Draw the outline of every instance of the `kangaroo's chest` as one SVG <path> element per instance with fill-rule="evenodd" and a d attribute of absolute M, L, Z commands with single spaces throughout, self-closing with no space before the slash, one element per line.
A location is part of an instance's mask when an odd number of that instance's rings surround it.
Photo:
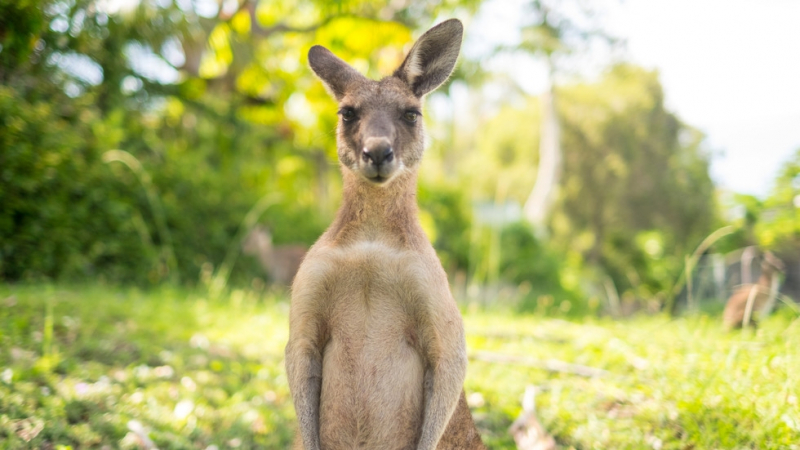
<path fill-rule="evenodd" d="M 335 248 L 323 253 L 321 259 L 327 270 L 317 272 L 328 293 L 326 306 L 328 327 L 331 334 L 362 336 L 360 340 L 364 345 L 374 340 L 381 341 L 392 335 L 405 335 L 417 317 L 423 301 L 422 294 L 426 289 L 426 285 L 432 282 L 429 272 L 426 255 L 407 250 L 401 250 L 375 241 L 366 241 L 342 248 Z"/>
<path fill-rule="evenodd" d="M 350 443 L 361 442 L 363 448 L 389 448 L 386 443 L 394 443 L 399 450 L 416 441 L 419 429 L 423 396 L 424 361 L 419 340 L 422 299 L 421 290 L 427 280 L 424 258 L 412 252 L 399 250 L 374 242 L 366 242 L 351 247 L 329 251 L 317 258 L 327 269 L 317 271 L 327 292 L 325 321 L 328 338 L 322 352 L 323 364 L 320 410 L 321 439 L 331 448 L 351 448 Z"/>

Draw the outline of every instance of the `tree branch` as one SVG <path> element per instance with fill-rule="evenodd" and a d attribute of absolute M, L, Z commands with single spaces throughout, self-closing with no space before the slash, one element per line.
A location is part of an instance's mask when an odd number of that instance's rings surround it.
<path fill-rule="evenodd" d="M 328 16 L 318 23 L 305 27 L 292 27 L 283 22 L 267 27 L 261 26 L 258 22 L 256 12 L 256 1 L 251 0 L 247 0 L 240 6 L 239 11 L 245 9 L 249 12 L 251 21 L 251 31 L 256 35 L 263 37 L 267 37 L 275 33 L 292 32 L 305 33 L 314 31 L 331 22 L 334 18 L 345 17 L 341 15 Z"/>

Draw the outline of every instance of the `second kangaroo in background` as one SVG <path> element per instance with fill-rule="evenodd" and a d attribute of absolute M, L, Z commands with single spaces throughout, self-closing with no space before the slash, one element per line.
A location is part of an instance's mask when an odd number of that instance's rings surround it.
<path fill-rule="evenodd" d="M 766 252 L 762 261 L 760 279 L 754 284 L 747 284 L 740 286 L 728 300 L 723 313 L 723 323 L 726 328 L 731 329 L 755 324 L 754 313 L 768 313 L 765 309 L 771 309 L 770 301 L 774 302 L 775 297 L 778 293 L 778 281 L 779 274 L 785 272 L 785 266 L 781 260 L 776 257 L 770 252 Z"/>
<path fill-rule="evenodd" d="M 259 225 L 253 228 L 242 242 L 242 249 L 243 253 L 255 256 L 258 260 L 271 282 L 277 285 L 286 287 L 290 286 L 308 249 L 301 245 L 273 245 L 271 231 Z"/>
<path fill-rule="evenodd" d="M 309 50 L 309 64 L 339 103 L 338 154 L 343 177 L 343 203 L 332 225 L 313 246 L 303 262 L 292 287 L 289 341 L 286 348 L 286 367 L 299 425 L 295 448 L 308 450 L 367 449 L 385 450 L 484 449 L 462 391 L 467 363 L 465 338 L 461 316 L 449 289 L 447 277 L 418 221 L 416 198 L 417 174 L 423 152 L 424 135 L 421 117 L 423 97 L 448 79 L 459 54 L 463 29 L 459 20 L 448 20 L 427 31 L 416 43 L 394 74 L 379 81 L 369 80 L 324 48 L 316 45 Z"/>

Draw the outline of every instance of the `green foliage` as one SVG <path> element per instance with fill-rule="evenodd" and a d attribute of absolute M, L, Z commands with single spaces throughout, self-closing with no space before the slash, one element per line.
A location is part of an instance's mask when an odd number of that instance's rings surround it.
<path fill-rule="evenodd" d="M 800 149 L 798 149 L 789 161 L 784 163 L 777 178 L 772 192 L 763 204 L 763 208 L 760 212 L 760 219 L 756 225 L 754 231 L 758 238 L 759 244 L 765 248 L 789 252 L 791 250 L 797 251 L 800 247 L 800 196 Z"/>
<path fill-rule="evenodd" d="M 482 126 L 476 138 L 477 150 L 465 155 L 466 161 L 461 167 L 461 175 L 465 180 L 469 178 L 471 189 L 476 190 L 481 198 L 497 199 L 510 198 L 523 203 L 530 193 L 535 181 L 535 168 L 538 164 L 538 147 L 540 138 L 539 125 L 541 121 L 541 105 L 538 98 L 528 98 L 523 105 L 506 107 L 502 109 Z M 474 181 L 470 175 L 477 173 L 483 174 Z"/>
<path fill-rule="evenodd" d="M 800 148 L 783 164 L 775 180 L 773 188 L 769 195 L 763 199 L 750 195 L 728 193 L 724 195 L 722 203 L 729 221 L 735 228 L 733 235 L 716 245 L 714 250 L 725 253 L 745 247 L 754 245 L 777 253 L 787 260 L 792 261 L 800 247 L 800 175 Z"/>
<path fill-rule="evenodd" d="M 403 47 L 439 13 L 464 14 L 475 10 L 479 2 L 471 0 L 390 5 L 369 0 L 276 2 L 227 3 L 202 15 L 177 3 L 145 0 L 119 12 L 95 0 L 46 0 L 0 4 L 3 23 L 0 76 L 5 82 L 0 91 L 0 280 L 92 278 L 146 285 L 169 280 L 192 284 L 202 279 L 240 244 L 234 240 L 245 215 L 264 196 L 280 198 L 259 220 L 272 229 L 276 243 L 312 243 L 330 221 L 341 195 L 335 149 L 335 104 L 305 65 L 305 55 L 312 44 L 323 44 L 373 78 L 388 75 L 403 59 Z M 502 231 L 477 223 L 471 211 L 477 202 L 524 202 L 534 183 L 541 106 L 538 98 L 519 98 L 490 118 L 476 113 L 474 132 L 453 127 L 436 140 L 420 176 L 421 220 L 450 274 L 466 273 L 472 283 L 530 283 L 529 301 L 548 295 L 566 299 L 588 290 L 582 281 L 589 272 L 611 277 L 621 293 L 644 298 L 661 295 L 675 279 L 685 253 L 708 232 L 715 219 L 713 192 L 701 136 L 665 109 L 657 74 L 621 64 L 597 82 L 558 87 L 558 106 L 563 126 L 564 174 L 560 198 L 547 235 L 534 237 L 521 226 Z M 565 15 L 542 2 L 533 2 L 534 23 L 524 49 L 546 55 L 568 52 L 579 34 Z M 248 283 L 261 272 L 253 260 L 239 258 L 232 273 L 234 284 Z M 483 79 L 476 61 L 463 60 L 457 79 L 472 88 Z M 131 154 L 141 172 L 103 158 L 112 149 Z M 435 134 L 449 124 L 429 123 Z"/>
<path fill-rule="evenodd" d="M 202 17 L 171 2 L 142 1 L 129 10 L 112 11 L 110 6 L 91 0 L 0 3 L 2 25 L 0 57 L 0 148 L 0 279 L 15 280 L 41 277 L 75 279 L 94 275 L 108 280 L 149 284 L 169 279 L 195 283 L 209 264 L 218 265 L 230 248 L 240 244 L 232 241 L 246 212 L 263 196 L 276 193 L 282 199 L 261 218 L 272 228 L 276 242 L 312 243 L 330 219 L 338 196 L 334 135 L 335 107 L 302 61 L 312 43 L 325 44 L 374 76 L 389 72 L 400 62 L 402 46 L 412 39 L 409 26 L 448 5 L 436 2 L 420 3 L 411 10 L 393 9 L 372 1 L 329 2 L 313 1 L 244 3 L 237 11 L 220 10 L 215 18 Z M 132 154 L 143 173 L 134 173 L 118 162 L 104 163 L 103 154 L 117 148 Z M 245 283 L 261 272 L 251 261 L 240 260 L 233 276 Z M 379 15 L 402 19 L 402 22 L 367 19 Z M 151 185 L 142 186 L 141 175 L 151 179 Z"/>
<path fill-rule="evenodd" d="M 565 259 L 535 237 L 529 224 L 523 222 L 519 222 L 503 228 L 500 239 L 502 251 L 500 269 L 504 279 L 523 286 L 527 286 L 527 292 L 521 302 L 520 309 L 524 311 L 532 311 L 538 306 L 540 297 L 545 296 L 555 297 L 559 300 L 576 300 L 578 297 L 575 292 L 571 292 L 562 285 L 562 274 L 565 270 Z"/>
<path fill-rule="evenodd" d="M 1 0 L 0 5 L 0 30 L 4 30 L 0 36 L 0 80 L 7 81 L 9 75 L 20 65 L 26 62 L 33 51 L 36 44 L 37 36 L 42 29 L 44 17 L 40 2 L 35 0 L 20 1 L 16 0 Z"/>
<path fill-rule="evenodd" d="M 553 270 L 530 273 L 530 283 L 558 294 L 557 285 L 566 278 L 578 278 L 601 285 L 610 277 L 621 296 L 662 301 L 680 273 L 684 256 L 692 251 L 717 223 L 714 187 L 708 173 L 709 155 L 704 151 L 701 134 L 683 123 L 665 108 L 662 89 L 656 73 L 628 65 L 612 67 L 598 82 L 568 84 L 557 88 L 557 105 L 561 128 L 561 148 L 564 162 L 558 196 L 546 235 L 540 237 L 540 256 Z M 463 171 L 464 188 L 472 191 L 477 198 L 501 202 L 509 200 L 524 204 L 533 188 L 538 160 L 540 105 L 538 99 L 533 98 L 520 105 L 505 107 L 477 131 L 478 150 L 466 156 Z M 510 267 L 523 267 L 531 256 L 520 253 L 517 261 L 508 263 Z M 573 282 L 568 290 L 590 292 L 589 283 Z M 503 245 L 501 251 L 509 256 L 518 252 L 514 246 Z"/>
<path fill-rule="evenodd" d="M 656 73 L 630 66 L 621 65 L 613 68 L 597 85 L 578 85 L 561 89 L 560 112 L 562 116 L 565 177 L 561 194 L 562 207 L 554 220 L 553 230 L 562 242 L 569 242 L 576 235 L 586 235 L 583 251 L 589 262 L 598 263 L 609 273 L 620 291 L 642 287 L 651 293 L 664 291 L 675 278 L 682 259 L 710 231 L 715 220 L 714 187 L 708 173 L 709 158 L 702 148 L 702 136 L 682 123 L 664 107 L 662 90 Z M 641 233 L 651 233 L 661 251 L 648 253 L 637 245 L 635 237 Z"/>
<path fill-rule="evenodd" d="M 93 273 L 102 268 L 107 277 L 126 279 L 131 274 L 147 272 L 147 249 L 142 246 L 135 224 L 130 221 L 139 200 L 133 191 L 113 177 L 100 162 L 102 150 L 92 143 L 87 129 L 59 116 L 59 111 L 49 102 L 28 102 L 11 89 L 0 87 L 0 177 L 0 233 L 3 237 L 0 247 L 0 278 L 17 279 L 38 276 L 54 277 Z"/>
<path fill-rule="evenodd" d="M 434 184 L 424 181 L 420 184 L 418 196 L 422 219 L 423 228 L 427 231 L 444 267 L 449 271 L 457 269 L 465 270 L 469 264 L 471 218 L 467 213 L 469 209 L 468 202 L 460 188 L 456 185 L 441 183 Z M 426 228 L 426 222 L 431 224 Z"/>

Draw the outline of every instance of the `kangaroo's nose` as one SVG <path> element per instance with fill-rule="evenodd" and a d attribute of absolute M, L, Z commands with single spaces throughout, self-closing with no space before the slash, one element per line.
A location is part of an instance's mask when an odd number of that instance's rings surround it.
<path fill-rule="evenodd" d="M 386 138 L 366 138 L 363 150 L 363 157 L 365 161 L 371 161 L 374 165 L 378 166 L 384 163 L 392 161 L 393 157 L 393 152 L 390 141 Z"/>

